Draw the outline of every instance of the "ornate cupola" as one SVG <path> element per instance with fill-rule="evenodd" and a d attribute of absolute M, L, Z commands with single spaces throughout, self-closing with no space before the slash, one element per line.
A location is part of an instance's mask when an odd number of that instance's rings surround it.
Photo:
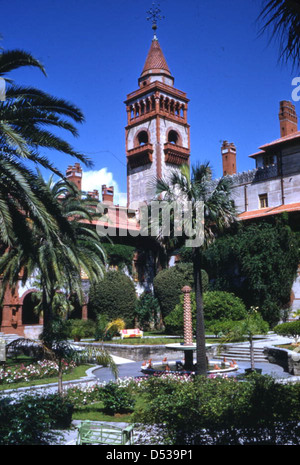
<path fill-rule="evenodd" d="M 189 126 L 187 122 L 187 116 L 188 100 L 186 94 L 174 87 L 174 80 L 156 35 L 157 23 L 157 8 L 154 12 L 150 11 L 153 24 L 154 36 L 141 74 L 138 80 L 139 89 L 129 94 L 125 102 L 127 111 L 126 142 L 127 172 L 127 190 L 128 206 L 135 208 L 138 204 L 151 201 L 155 193 L 155 179 L 162 177 L 167 178 L 174 169 L 179 169 L 180 165 L 189 163 L 190 149 L 190 141 Z"/>

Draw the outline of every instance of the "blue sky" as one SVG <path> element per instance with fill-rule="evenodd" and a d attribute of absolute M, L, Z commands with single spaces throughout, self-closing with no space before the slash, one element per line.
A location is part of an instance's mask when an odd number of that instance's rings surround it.
<path fill-rule="evenodd" d="M 86 121 L 79 128 L 79 138 L 65 135 L 75 148 L 93 159 L 94 169 L 84 178 L 90 182 L 86 188 L 100 188 L 102 183 L 114 184 L 118 191 L 126 193 L 125 127 L 127 119 L 124 101 L 127 95 L 138 88 L 137 80 L 142 70 L 153 36 L 150 22 L 146 19 L 153 0 L 117 0 L 106 2 L 99 0 L 11 0 L 7 2 L 0 0 L 2 45 L 4 49 L 20 48 L 30 52 L 44 64 L 48 77 L 33 68 L 14 71 L 11 75 L 16 83 L 35 86 L 54 95 L 71 101 L 83 111 Z M 160 9 L 165 17 L 159 24 L 157 35 L 177 88 L 186 92 L 189 99 L 188 121 L 191 126 L 191 163 L 210 160 L 216 177 L 222 176 L 220 148 L 223 140 L 235 143 L 237 148 L 237 170 L 243 171 L 255 167 L 249 155 L 257 151 L 258 147 L 279 137 L 278 109 L 280 100 L 290 100 L 293 88 L 291 82 L 295 74 L 290 67 L 278 65 L 278 49 L 275 43 L 268 44 L 269 35 L 259 36 L 257 18 L 261 10 L 262 0 L 160 0 Z M 73 160 L 67 156 L 51 152 L 50 156 L 54 164 L 64 171 Z M 295 102 L 298 113 L 300 103 Z"/>

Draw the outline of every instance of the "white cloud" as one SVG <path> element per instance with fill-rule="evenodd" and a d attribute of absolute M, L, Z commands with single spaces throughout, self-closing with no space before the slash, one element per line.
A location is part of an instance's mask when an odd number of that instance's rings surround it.
<path fill-rule="evenodd" d="M 117 182 L 113 179 L 113 173 L 109 172 L 106 167 L 99 170 L 93 170 L 87 171 L 82 173 L 82 191 L 91 191 L 95 190 L 95 189 L 99 191 L 99 195 L 100 201 L 102 198 L 102 185 L 106 185 L 107 187 L 114 186 L 114 204 L 118 204 L 123 206 L 127 206 L 127 194 L 119 191 L 119 187 Z"/>

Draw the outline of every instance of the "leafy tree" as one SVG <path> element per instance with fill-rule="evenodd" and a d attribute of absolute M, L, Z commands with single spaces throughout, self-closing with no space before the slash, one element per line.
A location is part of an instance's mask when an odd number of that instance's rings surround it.
<path fill-rule="evenodd" d="M 191 208 L 190 217 L 185 223 L 185 230 L 182 236 L 183 240 L 187 239 L 193 239 L 194 237 L 189 237 L 191 231 L 196 231 L 196 236 L 199 240 L 203 231 L 203 240 L 202 245 L 192 246 L 193 260 L 194 288 L 196 297 L 197 319 L 196 341 L 197 367 L 196 372 L 200 375 L 206 375 L 207 371 L 205 343 L 205 327 L 204 327 L 202 270 L 203 268 L 203 252 L 215 239 L 220 232 L 229 227 L 235 220 L 235 208 L 231 196 L 231 182 L 229 177 L 224 177 L 217 181 L 212 181 L 212 170 L 208 163 L 193 167 L 191 174 L 188 165 L 182 165 L 180 172 L 173 172 L 170 179 L 158 179 L 157 184 L 157 194 L 163 197 L 164 201 L 169 202 L 175 202 L 181 206 L 181 211 L 184 211 L 184 207 L 188 204 Z M 203 209 L 203 223 L 200 227 L 199 210 Z M 171 234 L 173 240 L 178 239 L 174 233 L 175 224 L 173 221 L 173 234 Z M 158 236 L 163 238 L 163 227 Z"/>
<path fill-rule="evenodd" d="M 271 326 L 277 323 L 280 318 L 280 310 L 289 305 L 291 289 L 297 272 L 299 260 L 299 243 L 296 235 L 291 229 L 284 218 L 278 218 L 272 221 L 262 221 L 257 224 L 242 225 L 236 230 L 217 239 L 215 243 L 205 252 L 205 265 L 211 278 L 211 287 L 216 290 L 225 290 L 234 293 L 243 299 L 247 307 L 253 306 L 259 307 L 263 317 Z"/>
<path fill-rule="evenodd" d="M 110 320 L 120 318 L 124 319 L 127 327 L 131 327 L 134 321 L 135 307 L 137 299 L 134 284 L 130 278 L 122 272 L 113 270 L 106 272 L 106 273 L 101 281 L 91 287 L 89 299 L 88 310 L 90 315 L 95 315 L 99 314 L 104 315 Z"/>

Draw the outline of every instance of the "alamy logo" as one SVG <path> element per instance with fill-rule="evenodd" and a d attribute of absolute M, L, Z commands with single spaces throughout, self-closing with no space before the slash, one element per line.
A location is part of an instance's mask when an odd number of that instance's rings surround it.
<path fill-rule="evenodd" d="M 200 247 L 204 241 L 204 203 L 200 201 L 196 203 L 188 201 L 184 203 L 179 202 L 153 201 L 148 204 L 140 204 L 137 210 L 137 221 L 132 221 L 129 216 L 132 210 L 110 204 L 103 203 L 99 203 L 97 207 L 97 213 L 101 215 L 100 219 L 97 222 L 97 233 L 101 236 L 131 236 L 135 237 L 139 236 L 164 237 L 180 237 L 184 238 L 186 247 Z"/>
<path fill-rule="evenodd" d="M 5 101 L 6 97 L 6 86 L 5 79 L 0 77 L 0 101 Z"/>
<path fill-rule="evenodd" d="M 292 81 L 292 86 L 296 86 L 293 90 L 291 96 L 293 101 L 298 102 L 300 99 L 300 77 L 294 77 Z"/>

